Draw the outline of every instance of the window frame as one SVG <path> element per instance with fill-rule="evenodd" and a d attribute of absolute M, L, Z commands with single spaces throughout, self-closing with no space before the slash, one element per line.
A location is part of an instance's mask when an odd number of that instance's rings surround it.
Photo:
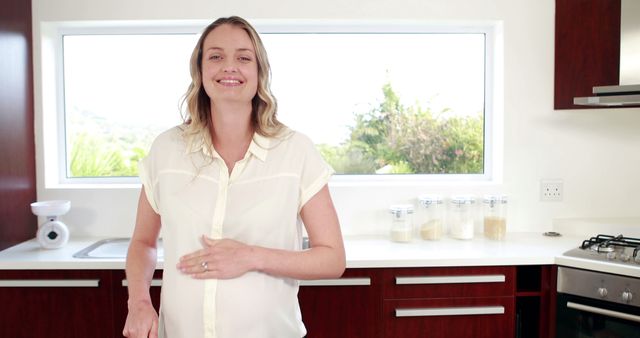
<path fill-rule="evenodd" d="M 288 20 L 260 19 L 251 21 L 260 34 L 283 33 L 311 34 L 316 33 L 479 33 L 485 35 L 484 132 L 484 169 L 482 174 L 421 174 L 333 175 L 330 184 L 336 186 L 404 186 L 476 184 L 482 185 L 502 183 L 502 137 L 503 116 L 501 103 L 503 98 L 501 77 L 502 71 L 502 26 L 500 22 L 475 21 L 463 22 L 434 22 L 395 20 Z M 198 34 L 211 22 L 200 20 L 182 21 L 103 21 L 47 22 L 41 23 L 41 40 L 43 103 L 43 136 L 45 152 L 44 167 L 45 187 L 100 187 L 105 188 L 130 187 L 141 184 L 138 177 L 68 178 L 67 173 L 65 111 L 63 53 L 63 36 L 69 35 L 136 34 Z"/>

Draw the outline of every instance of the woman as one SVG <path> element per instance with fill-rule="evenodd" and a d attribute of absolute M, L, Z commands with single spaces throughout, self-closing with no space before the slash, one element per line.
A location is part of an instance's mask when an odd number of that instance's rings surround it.
<path fill-rule="evenodd" d="M 285 127 L 276 119 L 276 102 L 270 91 L 270 70 L 265 49 L 255 29 L 241 17 L 219 18 L 204 30 L 191 56 L 192 82 L 185 97 L 188 115 L 184 124 L 166 131 L 155 140 L 148 156 L 140 163 L 140 176 L 144 186 L 139 199 L 136 224 L 127 258 L 126 271 L 129 284 L 129 312 L 123 333 L 127 337 L 156 337 L 157 333 L 168 338 L 302 337 L 306 334 L 297 301 L 298 279 L 338 278 L 345 270 L 345 255 L 339 224 L 327 185 L 333 171 L 322 159 L 308 138 Z M 150 301 L 149 288 L 156 261 L 156 242 L 163 224 L 164 266 L 160 317 L 156 313 Z M 301 250 L 302 222 L 306 229 L 312 247 L 307 250 Z"/>

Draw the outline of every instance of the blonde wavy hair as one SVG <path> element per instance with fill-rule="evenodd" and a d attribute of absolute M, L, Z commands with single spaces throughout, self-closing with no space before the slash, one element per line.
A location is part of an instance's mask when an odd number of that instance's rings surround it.
<path fill-rule="evenodd" d="M 217 19 L 204 29 L 192 53 L 190 60 L 190 72 L 192 81 L 187 90 L 180 105 L 186 127 L 185 131 L 188 136 L 194 136 L 209 130 L 212 123 L 210 99 L 206 93 L 202 81 L 202 58 L 204 41 L 210 32 L 222 25 L 231 25 L 243 29 L 248 35 L 253 45 L 256 54 L 258 70 L 258 83 L 257 92 L 252 101 L 252 125 L 255 132 L 263 136 L 272 137 L 277 135 L 284 129 L 284 125 L 277 119 L 277 102 L 270 90 L 271 72 L 266 50 L 256 30 L 243 18 L 236 16 L 230 16 Z"/>

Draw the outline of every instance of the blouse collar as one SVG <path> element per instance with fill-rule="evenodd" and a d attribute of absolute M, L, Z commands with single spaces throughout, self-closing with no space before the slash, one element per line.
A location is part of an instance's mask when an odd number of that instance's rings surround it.
<path fill-rule="evenodd" d="M 187 142 L 186 154 L 197 152 L 201 152 L 210 157 L 221 157 L 215 150 L 212 145 L 210 134 L 204 131 L 192 136 L 190 141 Z M 254 132 L 251 142 L 247 152 L 264 162 L 266 159 L 268 154 L 268 150 L 271 143 L 271 139 Z"/>

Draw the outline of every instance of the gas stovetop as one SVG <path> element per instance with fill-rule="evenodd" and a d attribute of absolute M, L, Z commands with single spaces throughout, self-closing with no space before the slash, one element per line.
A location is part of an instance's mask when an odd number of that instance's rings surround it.
<path fill-rule="evenodd" d="M 607 262 L 621 264 L 640 268 L 640 238 L 623 237 L 623 235 L 613 236 L 600 234 L 585 241 L 578 247 L 563 254 L 565 256 Z"/>

